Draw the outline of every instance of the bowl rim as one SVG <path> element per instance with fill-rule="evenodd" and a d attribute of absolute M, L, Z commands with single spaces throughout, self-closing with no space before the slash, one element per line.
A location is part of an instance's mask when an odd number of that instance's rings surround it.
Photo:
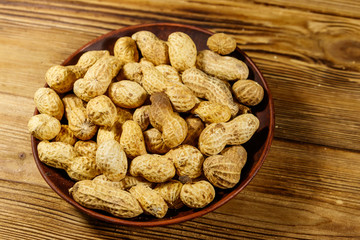
<path fill-rule="evenodd" d="M 135 221 L 119 218 L 112 216 L 105 215 L 95 210 L 86 208 L 79 204 L 72 198 L 65 195 L 47 175 L 45 171 L 42 167 L 43 163 L 39 159 L 37 149 L 36 140 L 33 135 L 31 137 L 32 153 L 37 167 L 46 183 L 62 198 L 69 203 L 82 212 L 96 219 L 115 224 L 121 225 L 143 227 L 149 227 L 162 226 L 184 222 L 204 215 L 217 209 L 229 201 L 242 191 L 252 180 L 257 174 L 264 162 L 269 152 L 274 135 L 275 119 L 274 102 L 271 92 L 265 79 L 256 65 L 248 55 L 237 46 L 235 51 L 237 51 L 246 59 L 248 63 L 256 73 L 264 84 L 265 90 L 268 96 L 268 103 L 270 115 L 269 120 L 269 129 L 266 140 L 264 144 L 265 146 L 255 167 L 253 174 L 239 187 L 228 193 L 227 197 L 190 214 L 170 219 L 159 219 L 156 221 L 141 222 L 143 221 Z M 158 27 L 164 26 L 169 27 L 182 27 L 212 35 L 215 33 L 206 29 L 191 25 L 174 23 L 160 22 L 155 23 L 150 23 L 133 25 L 113 30 L 94 39 L 79 48 L 63 61 L 61 65 L 65 65 L 84 49 L 99 41 L 107 38 L 121 32 L 135 30 L 139 28 Z M 33 116 L 39 113 L 36 107 Z M 46 83 L 44 87 L 49 87 Z"/>

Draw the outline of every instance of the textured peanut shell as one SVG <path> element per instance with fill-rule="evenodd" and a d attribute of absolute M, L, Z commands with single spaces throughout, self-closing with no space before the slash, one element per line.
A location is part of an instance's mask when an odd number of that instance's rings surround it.
<path fill-rule="evenodd" d="M 171 104 L 168 97 L 163 93 L 155 93 L 150 97 L 151 103 L 149 116 L 150 118 L 150 123 L 161 132 L 162 132 L 165 145 L 169 147 L 169 148 L 173 148 L 179 145 L 183 142 L 187 135 L 187 125 L 185 120 L 176 113 L 173 112 Z"/>
<path fill-rule="evenodd" d="M 139 64 L 140 63 L 142 67 L 155 67 L 154 63 L 153 63 L 144 57 L 143 57 L 139 60 Z"/>
<path fill-rule="evenodd" d="M 169 55 L 171 66 L 173 66 L 177 71 L 182 72 L 187 69 L 191 67 L 195 66 L 197 51 L 196 46 L 192 39 L 186 34 L 182 32 L 173 32 L 175 33 L 171 33 L 168 37 Z"/>
<path fill-rule="evenodd" d="M 226 123 L 213 123 L 209 125 L 204 129 L 199 138 L 199 148 L 202 153 L 209 156 L 214 155 L 220 153 L 224 149 L 226 145 L 239 145 L 244 143 L 248 141 L 253 135 L 259 127 L 259 119 L 252 114 L 243 114 Z"/>
<path fill-rule="evenodd" d="M 45 79 L 47 84 L 54 90 L 58 93 L 65 93 L 71 90 L 72 90 L 74 83 L 77 79 L 75 73 L 68 68 L 64 66 L 59 65 L 55 65 L 48 69 L 48 70 L 45 75 Z"/>
<path fill-rule="evenodd" d="M 68 125 L 61 125 L 61 129 L 59 133 L 55 138 L 54 141 L 59 142 L 63 142 L 68 144 L 73 145 L 76 143 L 77 139 L 74 134 L 70 129 Z"/>
<path fill-rule="evenodd" d="M 146 147 L 147 151 L 151 153 L 158 154 L 164 154 L 166 153 L 171 149 L 165 145 L 164 140 L 162 134 L 159 130 L 155 128 L 151 128 L 143 133 Z"/>
<path fill-rule="evenodd" d="M 99 127 L 97 134 L 97 138 L 96 141 L 99 145 L 104 142 L 110 140 L 115 140 L 119 142 L 122 131 L 122 124 L 117 121 L 116 121 L 112 127 Z"/>
<path fill-rule="evenodd" d="M 68 94 L 62 98 L 62 101 L 65 108 L 65 117 L 68 118 L 68 116 L 72 109 L 79 108 L 85 109 L 85 102 L 74 94 L 70 93 L 72 94 Z"/>
<path fill-rule="evenodd" d="M 37 148 L 40 161 L 51 167 L 63 169 L 67 169 L 71 164 L 72 161 L 77 155 L 74 149 L 74 147 L 68 144 L 61 142 L 54 142 L 42 141 L 38 144 Z"/>
<path fill-rule="evenodd" d="M 126 155 L 119 142 L 114 140 L 110 140 L 105 142 L 98 146 L 96 153 L 96 165 L 105 176 L 110 180 L 115 181 L 119 181 L 123 179 L 126 175 L 128 167 L 128 163 L 127 160 Z"/>
<path fill-rule="evenodd" d="M 86 156 L 80 156 L 73 158 L 73 159 L 70 165 L 66 170 L 66 171 L 70 178 L 76 181 L 86 180 L 90 180 L 92 179 L 101 173 L 99 169 L 98 169 L 96 165 L 95 158 L 90 157 Z"/>
<path fill-rule="evenodd" d="M 151 182 L 158 183 L 165 182 L 169 180 L 175 176 L 175 169 L 174 165 L 171 160 L 166 157 L 160 155 L 154 154 L 147 154 L 136 157 L 132 160 L 130 165 L 129 172 L 132 176 L 141 176 L 147 180 Z"/>
<path fill-rule="evenodd" d="M 123 81 L 111 83 L 108 90 L 108 95 L 115 105 L 125 108 L 136 108 L 142 105 L 145 101 L 147 97 L 147 92 L 137 83 L 132 81 L 126 80 L 121 80 Z"/>
<path fill-rule="evenodd" d="M 188 132 L 186 137 L 182 144 L 192 145 L 193 146 L 197 147 L 198 143 L 198 139 L 201 133 L 205 127 L 204 124 L 200 118 L 190 116 L 185 119 L 188 127 Z"/>
<path fill-rule="evenodd" d="M 34 100 L 36 107 L 40 113 L 42 113 L 47 114 L 56 118 L 59 120 L 61 120 L 64 113 L 64 106 L 60 98 L 56 92 L 53 89 L 49 88 L 40 88 L 35 92 L 34 96 Z"/>
<path fill-rule="evenodd" d="M 98 129 L 98 126 L 97 126 L 91 122 L 90 121 L 88 117 L 84 108 L 76 108 L 72 110 L 68 116 L 68 121 L 70 130 L 71 130 L 78 139 L 83 140 L 88 140 L 92 138 L 96 133 Z"/>
<path fill-rule="evenodd" d="M 142 84 L 142 78 L 143 76 L 141 64 L 137 62 L 128 62 L 130 63 L 126 63 L 121 69 L 117 78 L 118 81 L 123 80 L 130 80 L 135 82 L 139 84 Z"/>
<path fill-rule="evenodd" d="M 168 82 L 175 83 L 182 83 L 180 76 L 177 70 L 173 67 L 169 65 L 166 65 L 162 64 L 164 65 L 159 65 L 155 67 L 158 71 L 159 71 L 164 75 Z"/>
<path fill-rule="evenodd" d="M 117 109 L 117 122 L 119 122 L 121 124 L 125 123 L 128 120 L 133 120 L 133 116 L 131 112 L 127 109 L 123 109 L 119 107 L 115 108 Z"/>
<path fill-rule="evenodd" d="M 56 137 L 59 133 L 61 129 L 61 125 L 59 120 L 47 114 L 40 114 L 32 116 L 28 122 L 28 130 L 31 135 L 40 140 L 50 140 Z"/>
<path fill-rule="evenodd" d="M 124 150 L 128 158 L 132 159 L 136 157 L 147 153 L 146 150 L 144 139 L 142 131 L 140 127 L 136 122 L 132 120 L 127 120 L 122 126 L 122 133 L 120 139 L 120 144 Z"/>
<path fill-rule="evenodd" d="M 143 74 L 141 83 L 143 88 L 146 90 L 149 95 L 151 95 L 157 92 L 161 92 L 165 91 L 168 85 L 168 81 L 167 80 L 162 73 L 153 66 L 143 66 L 143 64 L 141 68 Z"/>
<path fill-rule="evenodd" d="M 230 108 L 233 118 L 238 113 L 239 107 L 234 101 L 232 94 L 226 83 L 215 77 L 210 76 L 198 69 L 194 68 L 190 68 L 183 72 L 182 76 L 182 80 L 187 87 L 192 90 L 195 96 L 202 98 L 228 106 Z"/>
<path fill-rule="evenodd" d="M 150 123 L 149 116 L 150 107 L 149 105 L 145 105 L 136 109 L 133 114 L 133 120 L 137 123 L 138 123 L 142 131 L 145 131 L 148 127 Z"/>
<path fill-rule="evenodd" d="M 168 48 L 167 44 L 163 41 L 157 38 L 157 36 L 151 32 L 147 31 L 139 31 L 132 35 L 132 39 L 134 39 L 143 57 L 144 57 L 155 65 L 166 64 L 170 63 L 169 62 L 169 57 Z"/>
<path fill-rule="evenodd" d="M 234 80 L 242 80 L 247 79 L 249 74 L 249 70 L 246 64 L 240 60 L 233 57 L 227 56 L 222 56 L 216 53 L 209 50 L 204 50 L 198 53 L 196 62 L 196 66 L 201 70 L 208 74 L 209 74 L 223 80 L 229 81 Z"/>
<path fill-rule="evenodd" d="M 170 209 L 178 209 L 184 206 L 180 198 L 180 195 L 181 189 L 183 185 L 180 181 L 174 180 L 170 180 L 169 182 L 157 184 L 158 185 L 154 188 L 155 192 L 156 190 L 165 201 Z"/>
<path fill-rule="evenodd" d="M 140 204 L 145 213 L 155 216 L 157 218 L 162 218 L 166 215 L 168 208 L 168 207 L 165 201 L 158 192 L 145 185 L 140 184 L 131 188 L 129 191 L 137 200 Z"/>
<path fill-rule="evenodd" d="M 74 185 L 69 191 L 72 196 L 76 202 L 83 206 L 88 208 L 102 210 L 110 213 L 117 217 L 126 218 L 132 218 L 140 215 L 143 211 L 136 199 L 129 193 L 125 191 L 115 187 L 107 185 L 95 183 L 90 180 L 84 180 L 76 183 Z"/>
<path fill-rule="evenodd" d="M 209 49 L 221 55 L 226 55 L 232 53 L 236 48 L 237 44 L 235 39 L 228 35 L 224 33 L 216 33 L 208 38 L 207 43 L 207 47 L 208 45 Z"/>
<path fill-rule="evenodd" d="M 201 120 L 207 123 L 212 123 L 227 122 L 231 117 L 231 111 L 229 107 L 220 103 L 215 102 L 211 101 L 201 101 L 196 107 L 192 109 L 191 113 L 195 114 L 201 118 Z"/>
<path fill-rule="evenodd" d="M 254 106 L 260 103 L 262 100 L 264 96 L 264 91 L 261 85 L 256 82 L 252 80 L 240 80 L 236 82 L 235 82 L 232 87 L 233 92 L 236 98 L 239 102 L 248 106 Z"/>
<path fill-rule="evenodd" d="M 114 104 L 109 97 L 108 97 L 104 95 L 100 95 L 90 100 L 87 105 L 86 109 L 87 115 L 90 121 L 95 124 L 99 126 L 101 126 L 112 127 L 117 119 L 117 110 Z"/>
<path fill-rule="evenodd" d="M 184 184 L 182 188 L 180 193 L 180 197 L 183 203 L 187 206 L 191 208 L 202 208 L 206 206 L 210 203 L 212 202 L 215 197 L 215 190 L 213 186 L 207 181 L 203 180 L 195 182 Z"/>
<path fill-rule="evenodd" d="M 105 175 L 99 175 L 93 179 L 93 182 L 109 185 L 125 190 L 127 190 L 134 186 L 138 184 L 144 184 L 150 187 L 152 187 L 153 183 L 149 182 L 141 177 L 135 177 L 130 175 L 126 175 L 122 180 L 118 181 L 112 181 L 108 179 Z"/>
<path fill-rule="evenodd" d="M 139 59 L 139 55 L 135 41 L 130 37 L 125 36 L 127 37 L 120 37 L 115 43 L 113 51 L 114 51 L 114 56 L 118 58 L 120 60 L 125 63 L 132 62 L 137 62 Z"/>
<path fill-rule="evenodd" d="M 241 171 L 246 162 L 247 158 L 247 153 L 245 149 L 241 146 L 232 146 L 234 147 L 225 148 L 221 153 L 221 155 L 216 155 L 206 158 L 203 164 L 203 169 L 205 177 L 215 186 L 219 188 L 225 189 L 232 188 L 240 181 L 240 177 Z"/>
<path fill-rule="evenodd" d="M 82 140 L 75 142 L 74 148 L 78 156 L 86 156 L 95 159 L 96 155 L 97 147 L 97 142 L 91 140 L 85 141 L 80 141 Z"/>
<path fill-rule="evenodd" d="M 176 169 L 176 172 L 178 176 L 187 176 L 190 178 L 194 179 L 202 175 L 202 167 L 204 159 L 203 155 L 202 154 L 196 147 L 189 145 L 182 145 L 178 147 L 169 151 L 165 156 L 169 158 L 173 162 Z"/>
<path fill-rule="evenodd" d="M 83 78 L 88 69 L 93 65 L 94 65 L 97 60 L 104 56 L 108 56 L 110 55 L 109 51 L 105 50 L 95 50 L 91 51 L 88 51 L 82 54 L 79 59 L 76 65 L 65 66 L 68 68 L 73 72 L 75 73 L 77 79 L 82 78 Z"/>
<path fill-rule="evenodd" d="M 180 112 L 186 112 L 191 110 L 199 101 L 193 93 L 188 87 L 181 83 L 172 83 L 170 84 L 169 84 L 165 91 L 165 93 L 169 98 L 175 111 Z"/>

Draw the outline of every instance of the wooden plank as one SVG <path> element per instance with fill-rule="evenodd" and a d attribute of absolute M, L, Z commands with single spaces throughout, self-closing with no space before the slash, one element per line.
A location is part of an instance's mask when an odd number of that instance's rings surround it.
<path fill-rule="evenodd" d="M 185 239 L 192 238 L 211 239 L 215 238 L 226 239 L 244 238 L 259 239 L 339 239 L 360 238 L 360 181 L 358 177 L 360 173 L 359 159 L 360 153 L 305 144 L 275 140 L 268 157 L 259 173 L 249 185 L 235 198 L 214 212 L 188 222 L 164 227 L 148 228 L 137 228 L 112 225 L 92 219 L 79 212 L 55 194 L 49 187 L 28 181 L 16 181 L 21 173 L 14 173 L 13 177 L 0 181 L 0 219 L 1 223 L 0 232 L 1 237 L 20 238 L 26 232 L 28 237 L 47 239 L 57 235 L 62 239 L 73 239 L 80 234 L 89 239 L 95 239 L 101 235 L 101 239 L 124 238 L 136 239 L 141 238 L 163 239 L 170 236 L 175 239 Z"/>

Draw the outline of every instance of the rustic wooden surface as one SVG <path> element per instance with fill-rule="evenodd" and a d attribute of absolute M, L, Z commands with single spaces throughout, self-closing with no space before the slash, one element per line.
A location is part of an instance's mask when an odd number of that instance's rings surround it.
<path fill-rule="evenodd" d="M 142 239 L 146 238 L 167 239 L 360 239 L 360 2 L 350 0 L 336 0 L 332 1 L 316 0 L 243 0 L 239 1 L 222 0 L 142 1 L 124 0 L 88 1 L 22 0 L 4 1 L 0 2 L 0 215 L 0 239 Z M 268 157 L 258 175 L 236 198 L 217 210 L 200 218 L 180 224 L 153 228 L 136 228 L 113 225 L 91 219 L 79 212 L 53 192 L 41 177 L 33 161 L 27 123 L 34 110 L 33 95 L 37 88 L 43 86 L 45 71 L 52 65 L 60 63 L 75 50 L 96 37 L 112 30 L 131 25 L 152 22 L 177 22 L 199 26 L 217 32 L 225 32 L 233 35 L 242 49 L 255 61 L 269 83 L 275 101 L 276 119 L 275 138 Z"/>

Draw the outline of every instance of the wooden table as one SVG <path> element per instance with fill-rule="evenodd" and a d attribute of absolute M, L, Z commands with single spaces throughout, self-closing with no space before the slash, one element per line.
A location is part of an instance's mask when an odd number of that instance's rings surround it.
<path fill-rule="evenodd" d="M 0 2 L 0 221 L 0 239 L 139 239 L 143 238 L 166 239 L 332 239 L 360 239 L 360 5 L 359 1 L 343 0 L 324 1 L 320 0 L 244 0 L 238 1 L 222 0 L 174 1 L 164 0 L 148 1 L 116 0 L 98 1 L 13 0 Z M 233 35 L 242 49 L 255 61 L 267 80 L 275 100 L 276 120 L 275 138 L 269 154 L 262 168 L 252 182 L 234 199 L 216 211 L 191 221 L 165 227 L 141 228 L 118 226 L 95 220 L 84 215 L 54 193 L 41 177 L 33 160 L 27 123 L 34 110 L 33 95 L 36 89 L 44 85 L 44 74 L 49 67 L 60 63 L 74 51 L 89 41 L 112 30 L 131 25 L 152 22 L 178 22 L 203 27 L 215 32 L 225 32 Z"/>

